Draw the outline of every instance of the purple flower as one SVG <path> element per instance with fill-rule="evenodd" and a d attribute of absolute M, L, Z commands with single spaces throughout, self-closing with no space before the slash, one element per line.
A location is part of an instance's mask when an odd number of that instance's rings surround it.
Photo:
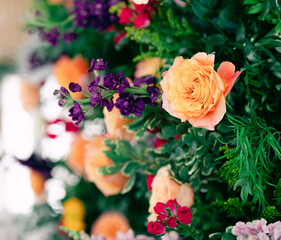
<path fill-rule="evenodd" d="M 69 114 L 70 112 L 69 116 L 73 119 L 71 120 L 77 122 L 74 124 L 79 125 L 79 123 L 83 120 L 85 120 L 85 116 L 84 116 L 80 105 L 75 101 L 73 101 L 74 106 L 69 109 Z"/>
<path fill-rule="evenodd" d="M 64 33 L 63 36 L 63 40 L 68 43 L 70 43 L 78 37 L 78 35 L 76 33 L 72 32 L 67 32 L 69 33 Z"/>
<path fill-rule="evenodd" d="M 107 98 L 102 99 L 100 103 L 101 106 L 105 106 L 109 112 L 112 111 L 113 107 L 114 107 L 113 98 L 112 96 L 110 99 L 105 99 Z"/>
<path fill-rule="evenodd" d="M 68 96 L 70 96 L 69 92 L 65 87 L 61 87 L 60 89 L 61 93 L 60 94 L 60 98 L 62 99 L 66 98 L 65 95 Z"/>
<path fill-rule="evenodd" d="M 98 59 L 96 62 L 94 59 L 92 59 L 90 67 L 91 68 L 86 71 L 89 72 L 93 72 L 95 70 L 105 70 L 107 66 L 107 62 L 102 59 Z"/>
<path fill-rule="evenodd" d="M 77 83 L 75 83 L 71 82 L 69 85 L 69 90 L 72 92 L 81 92 L 82 91 L 82 87 Z"/>
<path fill-rule="evenodd" d="M 53 47 L 56 46 L 60 37 L 60 35 L 59 31 L 57 27 L 54 27 L 52 30 L 48 31 L 47 32 L 41 29 L 42 28 L 37 29 L 39 30 L 39 34 L 41 38 L 45 41 L 49 42 Z"/>
<path fill-rule="evenodd" d="M 98 76 L 95 80 L 93 77 L 92 81 L 88 86 L 88 88 L 89 92 L 93 94 L 94 93 L 97 91 L 97 85 L 99 84 L 100 80 L 100 76 Z"/>
<path fill-rule="evenodd" d="M 135 99 L 133 94 L 129 93 L 121 93 L 120 95 L 119 93 L 119 97 L 116 101 L 116 102 L 115 106 L 120 110 L 121 114 L 125 116 L 129 116 L 130 114 L 134 114 L 137 116 L 141 116 L 142 112 L 144 111 L 145 105 L 145 101 L 141 98 L 137 98 Z"/>
<path fill-rule="evenodd" d="M 125 89 L 130 87 L 129 83 L 126 77 L 124 77 L 123 72 L 118 73 L 120 74 L 116 74 L 110 73 L 104 77 L 103 84 L 106 87 L 111 90 L 117 90 L 118 93 L 123 93 Z"/>
<path fill-rule="evenodd" d="M 116 22 L 118 22 L 118 17 L 113 14 L 109 13 L 109 8 L 113 5 L 117 4 L 119 2 L 117 1 L 109 1 L 97 0 L 93 1 L 87 0 L 74 0 L 74 4 L 75 24 L 79 27 L 84 28 L 89 27 L 93 27 L 99 30 L 100 31 L 102 31 L 109 26 Z"/>
<path fill-rule="evenodd" d="M 147 76 L 144 78 L 138 78 L 134 79 L 134 86 L 139 87 L 143 87 L 140 85 L 148 85 L 156 82 L 156 78 L 154 77 Z"/>
<path fill-rule="evenodd" d="M 149 100 L 150 99 L 151 100 L 147 103 L 151 106 L 154 106 L 157 100 L 159 95 L 160 95 L 160 90 L 156 87 L 147 87 L 147 91 L 150 96 Z"/>
<path fill-rule="evenodd" d="M 98 88 L 96 87 L 94 87 L 92 89 L 92 96 L 90 98 L 91 106 L 93 107 L 97 105 L 97 104 L 101 102 L 102 99 L 101 94 L 98 90 Z M 94 92 L 94 88 L 97 90 L 95 91 Z"/>

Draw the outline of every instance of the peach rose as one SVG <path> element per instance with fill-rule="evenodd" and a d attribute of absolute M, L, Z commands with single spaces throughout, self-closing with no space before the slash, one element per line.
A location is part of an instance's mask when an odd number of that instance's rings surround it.
<path fill-rule="evenodd" d="M 88 143 L 89 142 L 80 135 L 77 135 L 77 136 L 73 143 L 72 144 L 71 148 L 67 161 L 68 166 L 72 169 L 79 174 L 83 174 L 84 169 L 85 159 L 86 146 Z"/>
<path fill-rule="evenodd" d="M 214 130 L 214 128 L 222 119 L 226 111 L 225 97 L 227 96 L 234 84 L 241 71 L 235 72 L 235 66 L 229 62 L 223 62 L 219 67 L 217 73 L 214 69 L 214 54 L 208 54 L 201 52 L 195 55 L 190 59 L 184 59 L 181 57 L 177 57 L 168 71 L 163 73 L 163 79 L 160 83 L 163 90 L 162 101 L 163 99 L 163 108 L 170 114 L 175 117 L 180 118 L 182 122 L 189 121 L 194 127 L 203 128 L 210 130 Z"/>
<path fill-rule="evenodd" d="M 151 197 L 149 203 L 150 203 L 149 212 L 152 213 L 148 220 L 155 221 L 157 216 L 153 209 L 157 202 L 167 203 L 166 202 L 171 199 L 176 199 L 179 204 L 183 206 L 191 207 L 194 202 L 194 192 L 189 184 L 181 184 L 175 181 L 169 173 L 170 167 L 168 164 L 167 166 L 160 168 L 157 173 L 153 180 L 152 185 L 152 192 Z"/>
<path fill-rule="evenodd" d="M 88 179 L 96 184 L 96 185 L 105 196 L 108 196 L 118 194 L 125 186 L 128 180 L 128 178 L 124 176 L 120 173 L 109 175 L 102 175 L 98 172 L 98 168 L 109 165 L 113 162 L 108 158 L 107 158 L 103 151 L 107 150 L 107 148 L 103 143 L 106 137 L 102 136 L 94 136 L 87 146 L 85 164 L 85 172 Z"/>
<path fill-rule="evenodd" d="M 22 102 L 23 107 L 26 111 L 30 111 L 34 109 L 39 103 L 40 101 L 40 97 L 39 88 L 24 80 L 24 81 L 21 82 L 20 89 L 20 98 Z"/>
<path fill-rule="evenodd" d="M 126 130 L 125 125 L 131 122 L 133 120 L 127 120 L 129 119 L 122 118 L 120 111 L 120 110 L 115 107 L 114 106 L 111 112 L 109 112 L 105 107 L 103 111 L 104 115 L 104 119 L 107 130 L 107 133 L 112 137 L 116 139 L 120 139 L 129 141 L 134 137 L 134 133 L 130 133 Z M 118 94 L 115 94 L 114 97 L 114 102 L 118 95 Z"/>
<path fill-rule="evenodd" d="M 105 212 L 95 221 L 92 227 L 91 233 L 94 234 L 100 234 L 104 235 L 107 239 L 111 238 L 116 239 L 117 235 L 117 232 L 120 232 L 127 233 L 130 228 L 128 221 L 125 216 L 118 212 Z"/>
<path fill-rule="evenodd" d="M 78 83 L 82 86 L 82 89 L 86 90 L 86 80 L 88 65 L 87 60 L 82 58 L 81 56 L 77 56 L 73 59 L 71 59 L 67 56 L 63 56 L 55 63 L 54 68 L 54 74 L 59 84 L 69 90 L 68 86 L 71 82 Z M 75 99 L 79 99 L 84 98 L 84 95 L 80 92 L 78 92 L 74 93 L 70 92 L 71 97 Z"/>
<path fill-rule="evenodd" d="M 149 58 L 141 61 L 136 65 L 136 69 L 134 73 L 134 77 L 136 78 L 140 78 L 144 76 L 151 75 L 156 75 L 160 67 L 164 64 L 164 60 L 157 57 L 153 57 L 155 58 Z"/>
<path fill-rule="evenodd" d="M 40 195 L 44 192 L 45 188 L 45 179 L 39 172 L 35 170 L 31 170 L 30 175 L 30 181 L 31 187 L 36 197 Z"/>

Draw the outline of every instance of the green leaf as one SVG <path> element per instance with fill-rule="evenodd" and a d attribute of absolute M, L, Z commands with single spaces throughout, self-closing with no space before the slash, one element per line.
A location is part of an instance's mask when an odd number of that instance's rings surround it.
<path fill-rule="evenodd" d="M 119 140 L 118 142 L 117 140 L 116 148 L 116 152 L 120 157 L 122 159 L 125 161 L 126 160 L 130 160 L 132 157 L 132 155 L 135 151 L 134 150 L 128 141 L 123 140 Z"/>
<path fill-rule="evenodd" d="M 211 43 L 215 46 L 219 46 L 225 43 L 225 39 L 224 36 L 223 36 L 220 34 L 212 34 L 214 35 L 210 35 L 207 39 L 207 41 Z"/>
<path fill-rule="evenodd" d="M 131 161 L 126 163 L 125 163 L 122 169 L 122 171 L 123 175 L 128 176 L 132 175 L 135 172 L 140 168 L 140 164 L 137 162 Z"/>
<path fill-rule="evenodd" d="M 236 30 L 236 41 L 239 42 L 243 42 L 245 38 L 246 34 L 245 33 L 245 27 L 243 22 L 241 21 L 243 20 L 240 20 Z"/>
<path fill-rule="evenodd" d="M 176 126 L 170 125 L 172 126 L 167 126 L 162 129 L 162 131 L 161 138 L 164 139 L 171 138 L 177 135 L 178 133 L 176 129 Z"/>
<path fill-rule="evenodd" d="M 202 18 L 211 10 L 207 7 L 209 6 L 204 6 L 202 2 L 199 0 L 190 0 L 190 4 L 192 9 L 196 15 L 200 18 Z"/>
<path fill-rule="evenodd" d="M 120 171 L 122 168 L 124 164 L 122 163 L 118 163 L 120 164 L 113 164 L 106 166 L 102 167 L 101 166 L 98 170 L 99 173 L 103 175 L 109 175 L 114 174 Z"/>
<path fill-rule="evenodd" d="M 136 179 L 136 174 L 133 174 L 129 180 L 126 185 L 121 192 L 121 194 L 124 194 L 130 191 L 133 187 L 135 183 Z"/>
<path fill-rule="evenodd" d="M 250 9 L 248 11 L 249 14 L 256 14 L 262 11 L 263 9 L 263 3 L 258 3 L 250 7 Z"/>

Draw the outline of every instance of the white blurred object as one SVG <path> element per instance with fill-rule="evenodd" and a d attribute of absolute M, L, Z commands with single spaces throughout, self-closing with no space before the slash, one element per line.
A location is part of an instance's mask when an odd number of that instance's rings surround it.
<path fill-rule="evenodd" d="M 27 112 L 23 109 L 22 104 L 20 98 L 20 85 L 21 77 L 17 75 L 9 75 L 4 77 L 1 89 L 1 97 L 2 109 L 1 114 L 2 122 L 1 126 L 2 138 L 3 152 L 8 155 L 15 156 L 21 159 L 27 159 L 33 152 L 35 148 L 35 122 L 31 114 Z"/>

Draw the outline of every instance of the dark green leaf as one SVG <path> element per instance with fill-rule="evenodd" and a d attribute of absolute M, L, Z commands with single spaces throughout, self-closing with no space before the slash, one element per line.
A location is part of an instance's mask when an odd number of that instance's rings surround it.
<path fill-rule="evenodd" d="M 121 192 L 121 194 L 124 194 L 130 191 L 133 187 L 135 183 L 136 179 L 136 174 L 133 175 L 132 174 L 129 180 L 126 185 Z"/>

